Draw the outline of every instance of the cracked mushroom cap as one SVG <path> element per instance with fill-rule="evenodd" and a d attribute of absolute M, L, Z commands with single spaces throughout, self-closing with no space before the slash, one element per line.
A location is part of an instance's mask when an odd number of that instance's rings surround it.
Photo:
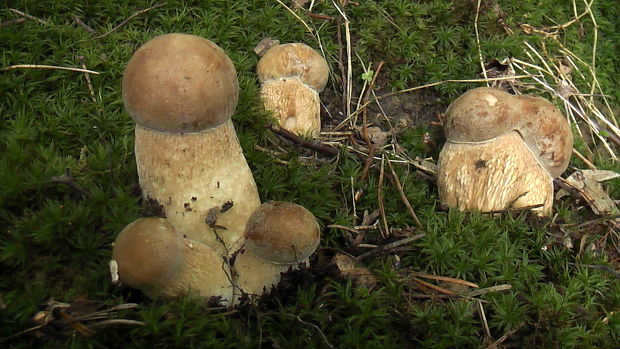
<path fill-rule="evenodd" d="M 448 140 L 455 143 L 480 142 L 485 142 L 514 131 L 520 135 L 536 160 L 546 171 L 551 177 L 555 178 L 564 172 L 568 165 L 572 151 L 573 138 L 570 127 L 566 119 L 554 105 L 542 97 L 523 95 L 513 95 L 497 89 L 483 87 L 470 90 L 459 97 L 449 106 L 444 123 L 445 132 Z"/>
<path fill-rule="evenodd" d="M 322 91 L 325 87 L 327 83 L 329 75 L 329 69 L 327 63 L 321 55 L 309 46 L 299 43 L 290 43 L 275 46 L 271 48 L 262 56 L 257 65 L 257 71 L 258 77 L 261 83 L 272 80 L 295 77 L 299 78 L 302 82 L 318 92 Z"/>
<path fill-rule="evenodd" d="M 235 67 L 223 50 L 209 40 L 193 35 L 174 33 L 157 36 L 144 44 L 134 53 L 126 67 L 122 83 L 122 94 L 125 107 L 136 123 L 148 129 L 159 131 L 182 133 L 197 132 L 220 125 L 229 120 L 235 110 L 238 96 L 238 84 Z"/>
<path fill-rule="evenodd" d="M 289 264 L 305 261 L 316 249 L 320 241 L 320 228 L 316 219 L 311 212 L 299 205 L 289 202 L 274 201 L 261 204 L 252 214 L 246 224 L 245 234 L 246 242 L 246 248 L 249 252 L 266 261 L 274 263 Z"/>
<path fill-rule="evenodd" d="M 148 217 L 139 219 L 127 225 L 117 237 L 113 248 L 112 259 L 117 262 L 119 280 L 124 284 L 130 287 L 146 291 L 160 287 L 175 276 L 185 259 L 182 241 L 174 226 L 165 219 L 161 218 Z"/>

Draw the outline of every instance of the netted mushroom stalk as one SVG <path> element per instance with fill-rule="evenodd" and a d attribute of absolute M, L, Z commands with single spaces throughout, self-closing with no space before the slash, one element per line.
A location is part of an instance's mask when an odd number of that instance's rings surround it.
<path fill-rule="evenodd" d="M 444 128 L 447 140 L 440 154 L 438 164 L 438 181 L 439 193 L 442 203 L 460 210 L 489 212 L 515 208 L 537 206 L 534 210 L 543 215 L 551 214 L 553 196 L 553 179 L 563 173 L 569 164 L 573 140 L 569 123 L 559 110 L 544 98 L 525 95 L 518 96 L 490 88 L 477 88 L 467 92 L 455 100 L 448 108 L 444 121 Z"/>
<path fill-rule="evenodd" d="M 329 71 L 328 65 L 321 55 L 309 46 L 299 43 L 290 43 L 275 46 L 271 48 L 262 56 L 257 65 L 257 75 L 262 85 L 261 90 L 261 95 L 264 108 L 273 112 L 282 127 L 298 135 L 317 137 L 320 131 L 320 104 L 319 93 L 324 89 L 328 79 Z"/>

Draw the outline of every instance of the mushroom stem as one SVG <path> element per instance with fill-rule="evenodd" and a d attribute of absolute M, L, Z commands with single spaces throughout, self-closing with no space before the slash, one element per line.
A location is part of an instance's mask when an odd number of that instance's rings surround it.
<path fill-rule="evenodd" d="M 542 204 L 540 208 L 532 209 L 544 215 L 549 214 L 552 206 L 553 194 L 553 180 L 534 158 L 517 132 L 512 132 L 495 138 L 493 142 L 463 143 L 446 142 L 439 156 L 438 166 L 442 169 L 438 174 L 438 185 L 441 201 L 445 204 L 463 211 L 479 211 L 486 212 L 537 205 Z"/>
<path fill-rule="evenodd" d="M 230 120 L 221 125 L 198 133 L 170 134 L 147 129 L 137 124 L 135 132 L 136 139 L 135 150 L 138 174 L 144 197 L 157 200 L 164 208 L 168 220 L 182 233 L 193 239 L 202 242 L 224 256 L 241 247 L 245 223 L 252 212 L 260 203 L 255 181 L 242 153 L 232 122 Z M 217 215 L 223 206 L 232 204 L 231 208 Z M 213 227 L 215 223 L 219 228 L 216 233 Z M 216 151 L 218 156 L 207 156 Z"/>

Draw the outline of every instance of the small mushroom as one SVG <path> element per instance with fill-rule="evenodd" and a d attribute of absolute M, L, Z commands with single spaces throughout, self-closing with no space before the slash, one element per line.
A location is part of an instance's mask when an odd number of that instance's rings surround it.
<path fill-rule="evenodd" d="M 112 277 L 114 281 L 117 277 L 120 282 L 130 287 L 138 289 L 151 298 L 162 297 L 173 297 L 188 295 L 203 299 L 218 297 L 223 304 L 228 305 L 232 299 L 233 293 L 230 270 L 221 256 L 204 244 L 181 236 L 172 224 L 165 219 L 151 217 L 138 219 L 126 226 L 116 238 L 113 249 L 111 266 L 114 265 Z"/>
<path fill-rule="evenodd" d="M 440 199 L 446 205 L 460 210 L 486 212 L 540 205 L 536 210 L 539 214 L 547 215 L 551 212 L 553 197 L 553 179 L 563 173 L 567 167 L 571 156 L 573 139 L 569 123 L 559 110 L 544 98 L 524 95 L 516 96 L 493 88 L 477 88 L 467 92 L 455 100 L 448 108 L 443 122 L 447 140 L 439 156 L 438 167 L 438 183 Z"/>
<path fill-rule="evenodd" d="M 264 108 L 274 112 L 276 118 L 282 127 L 296 134 L 304 136 L 318 136 L 320 129 L 320 103 L 319 94 L 326 86 L 329 74 L 328 65 L 321 55 L 309 46 L 299 43 L 290 43 L 275 46 L 271 48 L 262 56 L 257 65 L 258 78 L 262 85 L 261 92 Z"/>
<path fill-rule="evenodd" d="M 313 214 L 302 206 L 293 203 L 277 201 L 264 203 L 253 212 L 246 225 L 245 232 L 245 248 L 239 251 L 234 263 L 236 292 L 241 292 L 252 295 L 261 295 L 266 290 L 280 281 L 280 274 L 292 267 L 296 268 L 299 263 L 308 263 L 309 256 L 317 249 L 320 239 L 320 228 Z"/>
<path fill-rule="evenodd" d="M 158 36 L 141 46 L 128 62 L 122 81 L 122 94 L 125 107 L 136 123 L 135 134 L 135 153 L 139 178 L 144 198 L 158 201 L 163 207 L 165 215 L 180 233 L 205 244 L 223 255 L 235 250 L 241 245 L 246 220 L 260 203 L 256 185 L 242 152 L 231 118 L 235 110 L 238 97 L 238 83 L 234 66 L 223 50 L 209 40 L 197 36 L 176 33 Z M 217 215 L 217 222 L 212 221 Z"/>

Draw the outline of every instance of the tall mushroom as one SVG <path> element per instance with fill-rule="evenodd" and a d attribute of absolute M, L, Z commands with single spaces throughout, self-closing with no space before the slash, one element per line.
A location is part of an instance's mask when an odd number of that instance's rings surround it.
<path fill-rule="evenodd" d="M 309 46 L 299 43 L 289 43 L 275 46 L 271 48 L 262 56 L 257 65 L 257 75 L 262 85 L 261 92 L 264 108 L 274 112 L 276 118 L 282 127 L 298 135 L 311 136 L 318 136 L 320 129 L 320 104 L 319 93 L 324 89 L 328 79 L 329 71 L 328 65 L 321 55 Z"/>
<path fill-rule="evenodd" d="M 261 295 L 266 290 L 280 281 L 280 274 L 292 267 L 296 267 L 298 263 L 307 263 L 309 257 L 316 249 L 320 241 L 320 228 L 313 214 L 302 206 L 293 203 L 278 201 L 264 203 L 253 212 L 247 223 L 245 230 L 245 246 L 236 257 L 232 267 L 235 278 L 235 302 L 240 292 L 252 295 Z"/>
<path fill-rule="evenodd" d="M 481 211 L 485 212 L 539 205 L 537 209 L 540 214 L 546 215 L 551 212 L 553 196 L 553 179 L 563 173 L 568 165 L 572 149 L 573 136 L 567 120 L 555 106 L 543 98 L 525 95 L 517 96 L 492 88 L 477 88 L 467 92 L 455 100 L 448 109 L 443 123 L 447 140 L 440 154 L 438 164 L 438 183 L 440 199 L 446 205 L 467 211 Z"/>
<path fill-rule="evenodd" d="M 181 236 L 167 219 L 150 217 L 136 220 L 125 227 L 118 236 L 114 245 L 111 264 L 112 278 L 120 281 L 130 287 L 139 289 L 151 298 L 160 297 L 175 297 L 185 295 L 206 299 L 213 297 L 219 297 L 223 304 L 229 305 L 232 300 L 233 290 L 231 282 L 231 274 L 228 266 L 220 255 L 204 244 Z"/>
<path fill-rule="evenodd" d="M 207 39 L 187 34 L 166 34 L 154 38 L 138 48 L 128 63 L 122 80 L 122 94 L 125 107 L 136 123 L 135 134 L 135 153 L 139 178 L 144 198 L 157 200 L 163 207 L 167 218 L 180 233 L 205 244 L 224 255 L 240 246 L 246 220 L 260 202 L 254 179 L 243 155 L 231 119 L 236 107 L 238 95 L 238 85 L 235 68 L 223 50 Z"/>

